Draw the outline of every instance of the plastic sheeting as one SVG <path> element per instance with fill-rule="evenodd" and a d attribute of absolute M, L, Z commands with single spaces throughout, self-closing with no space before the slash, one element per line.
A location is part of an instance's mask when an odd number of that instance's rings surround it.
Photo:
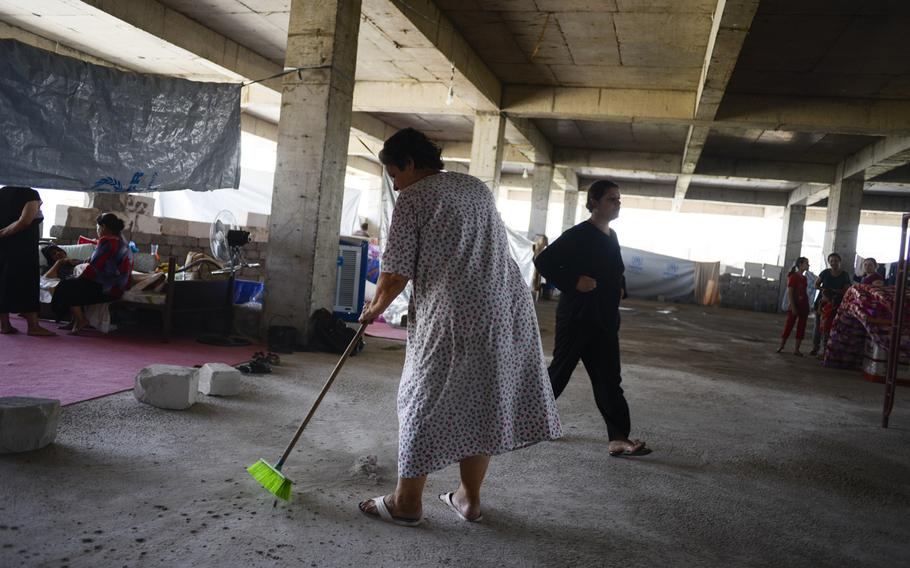
<path fill-rule="evenodd" d="M 529 240 L 523 235 L 511 229 L 506 227 L 511 256 L 516 262 L 526 284 L 530 287 L 532 283 L 534 271 L 533 256 L 533 242 Z M 382 177 L 381 197 L 380 234 L 380 246 L 384 247 L 386 242 L 397 195 L 393 187 L 391 180 L 384 170 Z M 403 326 L 402 318 L 407 312 L 412 290 L 411 282 L 408 283 L 404 291 L 394 300 L 383 314 L 385 321 L 394 326 Z"/>
<path fill-rule="evenodd" d="M 198 83 L 187 80 L 123 72 L 61 56 L 11 40 L 0 40 L 0 184 L 87 191 L 132 192 L 237 188 L 240 176 L 240 84 Z"/>
<path fill-rule="evenodd" d="M 632 248 L 622 248 L 622 255 L 625 266 L 625 273 L 627 292 L 630 297 L 653 299 L 660 297 L 669 300 L 690 301 L 694 299 L 695 281 L 695 262 Z"/>

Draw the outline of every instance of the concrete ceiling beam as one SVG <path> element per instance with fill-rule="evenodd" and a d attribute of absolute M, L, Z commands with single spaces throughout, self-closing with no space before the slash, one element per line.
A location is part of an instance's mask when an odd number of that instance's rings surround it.
<path fill-rule="evenodd" d="M 352 112 L 351 127 L 355 134 L 361 137 L 367 137 L 377 144 L 381 147 L 388 138 L 398 131 L 398 129 L 376 117 L 364 112 Z"/>
<path fill-rule="evenodd" d="M 241 130 L 254 135 L 271 141 L 277 143 L 278 137 L 278 125 L 244 112 L 241 115 Z"/>
<path fill-rule="evenodd" d="M 444 141 L 439 144 L 442 150 L 442 157 L 444 161 L 466 162 L 470 162 L 471 156 L 471 142 L 448 141 Z M 505 145 L 502 159 L 503 163 L 513 163 L 523 165 L 533 163 L 526 156 L 513 146 L 509 145 Z"/>
<path fill-rule="evenodd" d="M 704 61 L 696 95 L 694 114 L 695 119 L 701 121 L 713 121 L 724 95 L 746 37 L 759 4 L 759 0 L 718 0 L 714 14 Z M 677 181 L 675 192 L 676 206 L 685 198 L 691 179 L 688 175 L 694 173 L 705 143 L 710 133 L 710 128 L 702 126 L 690 125 L 683 154 L 681 174 Z"/>
<path fill-rule="evenodd" d="M 553 145 L 540 131 L 530 119 L 515 117 L 507 117 L 505 132 L 506 140 L 520 150 L 525 149 L 530 152 L 528 159 L 535 163 L 553 163 Z"/>
<path fill-rule="evenodd" d="M 789 206 L 795 205 L 812 206 L 825 199 L 827 199 L 830 193 L 830 185 L 826 184 L 805 183 L 790 192 L 786 205 Z"/>
<path fill-rule="evenodd" d="M 381 177 L 383 173 L 383 169 L 382 165 L 365 157 L 353 155 L 349 155 L 347 158 L 347 167 L 358 171 L 364 173 L 378 177 Z"/>
<path fill-rule="evenodd" d="M 846 159 L 843 164 L 844 172 L 844 177 L 848 178 L 862 174 L 865 180 L 869 180 L 910 162 L 910 137 L 900 136 L 889 136 L 863 149 Z"/>
<path fill-rule="evenodd" d="M 863 212 L 869 212 L 873 211 L 903 213 L 910 211 L 910 196 L 898 196 L 876 195 L 867 193 L 863 195 L 861 205 Z"/>
<path fill-rule="evenodd" d="M 216 66 L 219 72 L 237 79 L 263 79 L 283 71 L 283 66 L 270 60 L 155 0 L 131 0 L 127 2 L 116 0 L 81 0 L 85 3 L 162 40 L 186 51 Z M 280 77 L 263 81 L 263 85 L 280 93 L 282 81 Z"/>
<path fill-rule="evenodd" d="M 112 62 L 64 45 L 59 42 L 28 31 L 16 26 L 0 21 L 0 39 L 12 39 L 33 47 L 96 65 L 117 69 L 121 71 L 131 71 Z"/>
<path fill-rule="evenodd" d="M 594 150 L 567 148 L 556 148 L 554 152 L 554 161 L 557 165 L 574 168 L 594 167 L 628 171 L 632 171 L 660 173 L 675 173 L 679 171 L 681 160 L 680 156 L 674 154 L 631 152 L 604 150 Z"/>
<path fill-rule="evenodd" d="M 712 123 L 714 127 L 731 127 L 833 134 L 849 134 L 885 136 L 894 135 L 910 136 L 910 100 L 886 99 L 845 99 L 837 98 L 749 95 L 726 93 L 721 111 Z"/>
<path fill-rule="evenodd" d="M 447 95 L 454 65 L 454 95 L 474 110 L 483 111 L 499 111 L 502 86 L 498 78 L 463 37 L 448 17 L 429 0 L 362 0 L 362 16 L 372 22 L 401 49 L 409 52 L 420 61 L 442 82 Z"/>
<path fill-rule="evenodd" d="M 663 90 L 593 88 L 579 87 L 549 87 L 518 85 L 508 85 L 503 87 L 502 108 L 510 116 L 533 118 L 552 118 L 582 120 L 599 120 L 626 121 L 640 119 L 671 123 L 692 123 L 695 92 Z"/>
<path fill-rule="evenodd" d="M 448 88 L 444 83 L 390 82 L 359 81 L 355 84 L 353 105 L 354 111 L 367 112 L 382 112 L 406 114 L 456 115 L 473 116 L 475 110 L 457 97 L 450 106 L 446 104 Z"/>
<path fill-rule="evenodd" d="M 503 111 L 514 117 L 619 122 L 643 122 L 657 124 L 676 124 L 710 128 L 733 128 L 864 135 L 910 135 L 910 100 L 874 99 L 838 99 L 834 98 L 725 94 L 722 107 L 712 121 L 695 117 L 695 92 L 685 91 L 508 85 L 503 88 Z"/>
<path fill-rule="evenodd" d="M 782 207 L 787 205 L 788 193 L 784 192 L 755 190 L 734 189 L 691 185 L 689 189 L 689 199 L 716 202 Z"/>
<path fill-rule="evenodd" d="M 795 182 L 800 183 L 814 183 L 831 184 L 835 181 L 837 166 L 828 164 L 763 161 L 747 159 L 736 159 L 711 156 L 702 156 L 696 175 L 703 175 L 715 177 L 758 179 Z"/>

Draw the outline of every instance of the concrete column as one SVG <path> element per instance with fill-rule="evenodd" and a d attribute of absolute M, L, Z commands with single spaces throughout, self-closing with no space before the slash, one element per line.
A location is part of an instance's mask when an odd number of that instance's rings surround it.
<path fill-rule="evenodd" d="M 298 342 L 305 344 L 308 340 L 310 315 L 319 308 L 333 309 L 335 294 L 340 223 L 349 137 L 361 0 L 293 0 L 291 6 L 285 68 L 308 68 L 283 76 L 281 113 L 278 129 L 277 160 L 272 201 L 266 273 L 266 295 L 263 325 L 291 325 L 298 329 Z"/>
<path fill-rule="evenodd" d="M 578 180 L 576 172 L 568 169 L 565 173 L 566 185 L 564 197 L 564 204 L 562 230 L 563 232 L 574 226 L 576 222 L 579 192 L 578 191 Z"/>
<path fill-rule="evenodd" d="M 535 164 L 532 185 L 531 210 L 528 234 L 529 238 L 533 240 L 539 235 L 546 235 L 547 219 L 551 187 L 553 178 L 553 168 L 552 164 Z"/>
<path fill-rule="evenodd" d="M 504 146 L 504 133 L 506 120 L 499 112 L 476 112 L 474 119 L 474 127 L 471 148 L 471 158 L 469 170 L 469 174 L 482 180 L 489 186 L 498 201 L 502 161 Z"/>
<path fill-rule="evenodd" d="M 856 250 L 856 246 L 861 212 L 861 208 L 864 180 L 864 171 L 848 179 L 839 179 L 831 188 L 827 206 L 826 225 L 823 249 L 825 256 L 833 252 L 839 253 L 843 260 L 843 267 L 852 273 Z"/>
<path fill-rule="evenodd" d="M 779 284 L 778 307 L 780 308 L 787 293 L 787 279 L 790 268 L 801 254 L 806 214 L 806 205 L 791 205 L 785 208 L 782 227 L 781 242 L 778 263 L 783 267 L 779 276 Z M 820 271 L 816 266 L 814 271 L 817 275 Z"/>
<path fill-rule="evenodd" d="M 788 271 L 791 266 L 800 255 L 803 241 L 804 224 L 806 215 L 806 205 L 792 205 L 785 208 L 783 220 L 780 250 L 778 264 L 784 267 L 784 272 Z"/>

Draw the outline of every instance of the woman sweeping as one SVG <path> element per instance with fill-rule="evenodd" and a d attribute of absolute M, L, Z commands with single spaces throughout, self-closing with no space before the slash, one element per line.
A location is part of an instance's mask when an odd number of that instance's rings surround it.
<path fill-rule="evenodd" d="M 781 342 L 777 352 L 782 352 L 795 324 L 797 328 L 796 333 L 794 354 L 801 357 L 800 346 L 805 334 L 805 330 L 809 313 L 809 304 L 807 290 L 807 280 L 804 274 L 809 267 L 809 260 L 800 256 L 790 270 L 787 281 L 787 290 L 789 306 L 787 319 L 784 330 L 781 336 Z"/>
<path fill-rule="evenodd" d="M 403 129 L 387 140 L 379 156 L 400 195 L 396 204 L 375 297 L 362 313 L 361 322 L 370 322 L 379 317 L 410 280 L 414 287 L 408 314 L 408 345 L 398 396 L 399 441 L 397 486 L 393 494 L 360 502 L 361 511 L 375 518 L 405 526 L 416 526 L 422 521 L 422 493 L 428 474 L 458 461 L 461 480 L 458 490 L 438 496 L 441 501 L 464 521 L 481 520 L 480 490 L 491 456 L 562 436 L 542 350 L 531 294 L 510 254 L 506 233 L 489 188 L 482 181 L 468 175 L 441 172 L 440 149 L 416 129 Z"/>

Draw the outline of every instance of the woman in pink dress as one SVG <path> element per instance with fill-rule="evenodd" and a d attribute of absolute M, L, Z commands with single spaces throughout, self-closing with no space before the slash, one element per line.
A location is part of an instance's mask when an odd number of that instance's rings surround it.
<path fill-rule="evenodd" d="M 422 520 L 422 492 L 429 473 L 459 462 L 461 482 L 457 490 L 439 495 L 441 502 L 465 521 L 481 520 L 480 490 L 491 456 L 562 436 L 559 420 L 543 354 L 532 297 L 510 252 L 506 231 L 489 188 L 477 178 L 462 174 L 443 172 L 439 148 L 417 130 L 404 129 L 387 140 L 379 157 L 400 193 L 395 206 L 374 300 L 364 308 L 360 321 L 371 322 L 383 312 L 411 281 L 412 292 L 408 314 L 408 343 L 398 396 L 399 440 L 398 483 L 394 493 L 360 502 L 360 511 L 372 517 L 404 526 L 417 526 Z"/>

